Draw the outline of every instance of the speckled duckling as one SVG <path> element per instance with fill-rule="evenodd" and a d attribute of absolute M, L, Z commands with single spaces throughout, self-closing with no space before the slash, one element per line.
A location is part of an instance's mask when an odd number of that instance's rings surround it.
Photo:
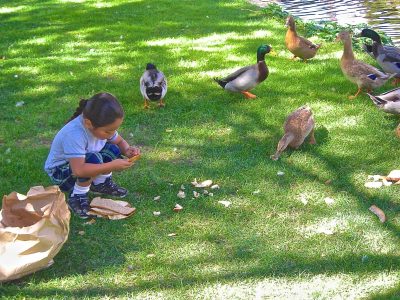
<path fill-rule="evenodd" d="M 281 139 L 278 144 L 276 152 L 274 155 L 271 155 L 271 159 L 278 160 L 281 154 L 288 146 L 295 149 L 299 148 L 303 143 L 307 136 L 310 135 L 309 144 L 315 144 L 316 142 L 314 135 L 314 130 L 315 124 L 312 113 L 311 108 L 307 106 L 302 106 L 290 114 L 287 118 L 284 124 L 284 130 L 285 134 Z"/>

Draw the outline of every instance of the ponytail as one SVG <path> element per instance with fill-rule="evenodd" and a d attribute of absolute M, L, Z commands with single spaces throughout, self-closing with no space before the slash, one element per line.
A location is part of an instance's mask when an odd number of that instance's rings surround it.
<path fill-rule="evenodd" d="M 82 114 L 84 118 L 90 120 L 92 124 L 95 128 L 105 126 L 114 122 L 118 118 L 124 118 L 124 112 L 121 106 L 116 97 L 109 93 L 98 93 L 93 96 L 89 99 L 84 99 L 80 100 L 79 105 L 74 113 L 67 123 L 71 121 L 77 117 Z"/>
<path fill-rule="evenodd" d="M 69 123 L 71 121 L 77 117 L 82 113 L 88 102 L 88 100 L 86 99 L 81 99 L 79 103 L 79 105 L 76 109 L 74 113 L 70 118 L 65 124 Z"/>

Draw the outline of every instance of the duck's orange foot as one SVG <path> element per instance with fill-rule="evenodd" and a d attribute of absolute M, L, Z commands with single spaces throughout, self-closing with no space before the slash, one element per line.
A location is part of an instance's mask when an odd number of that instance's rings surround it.
<path fill-rule="evenodd" d="M 159 108 L 164 108 L 165 107 L 165 103 L 161 100 L 158 105 Z"/>
<path fill-rule="evenodd" d="M 241 92 L 246 98 L 247 99 L 255 99 L 257 96 L 247 91 L 243 91 Z"/>

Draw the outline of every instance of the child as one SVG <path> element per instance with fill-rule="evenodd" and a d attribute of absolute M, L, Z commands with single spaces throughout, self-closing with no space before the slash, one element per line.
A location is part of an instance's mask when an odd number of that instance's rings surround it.
<path fill-rule="evenodd" d="M 68 205 L 72 211 L 82 218 L 87 218 L 90 208 L 88 194 L 89 190 L 96 193 L 122 198 L 127 195 L 127 190 L 114 183 L 111 178 L 112 172 L 127 169 L 134 164 L 126 159 L 121 159 L 121 153 L 129 158 L 140 154 L 139 149 L 132 147 L 118 134 L 117 130 L 123 121 L 124 115 L 122 107 L 114 96 L 108 93 L 99 93 L 86 100 L 81 100 L 78 107 L 73 115 L 55 137 L 52 143 L 49 155 L 45 163 L 45 169 L 54 184 L 58 184 L 62 191 L 69 192 Z"/>

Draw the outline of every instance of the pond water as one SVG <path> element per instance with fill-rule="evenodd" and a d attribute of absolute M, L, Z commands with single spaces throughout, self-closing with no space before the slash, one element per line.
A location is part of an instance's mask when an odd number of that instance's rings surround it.
<path fill-rule="evenodd" d="M 374 29 L 378 29 L 384 32 L 391 37 L 396 46 L 400 46 L 400 0 L 374 0 L 372 1 L 364 0 L 281 0 L 275 0 L 287 11 L 292 14 L 305 20 L 310 20 L 317 21 L 324 20 L 337 21 L 340 25 L 351 24 L 367 23 Z M 272 1 L 268 0 L 257 0 L 261 5 Z"/>

